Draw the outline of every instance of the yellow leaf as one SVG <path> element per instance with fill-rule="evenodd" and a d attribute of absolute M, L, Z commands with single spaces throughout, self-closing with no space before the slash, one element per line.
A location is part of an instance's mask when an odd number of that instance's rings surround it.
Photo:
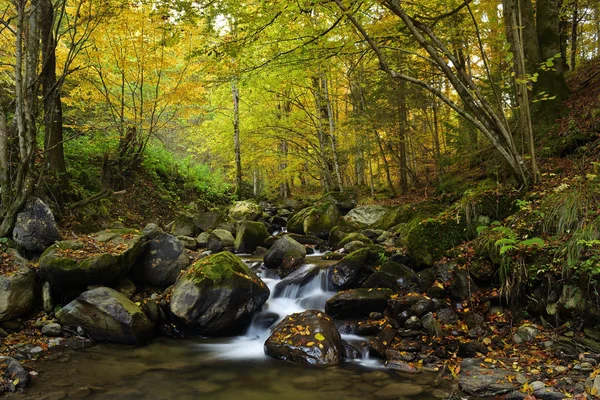
<path fill-rule="evenodd" d="M 12 381 L 13 385 L 17 386 L 20 382 L 20 379 L 18 378 Z"/>
<path fill-rule="evenodd" d="M 491 340 L 490 338 L 485 338 L 481 341 L 486 345 L 490 345 L 492 341 Z"/>
<path fill-rule="evenodd" d="M 309 346 L 309 347 L 314 345 L 315 343 L 316 342 L 311 342 L 313 341 L 309 342 L 308 341 L 307 346 Z"/>
<path fill-rule="evenodd" d="M 321 341 L 325 340 L 325 338 L 323 334 L 319 332 L 315 334 L 315 339 L 319 340 L 317 341 Z"/>

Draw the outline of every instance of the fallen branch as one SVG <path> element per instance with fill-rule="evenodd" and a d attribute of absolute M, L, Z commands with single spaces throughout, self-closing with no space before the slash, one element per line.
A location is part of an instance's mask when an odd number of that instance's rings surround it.
<path fill-rule="evenodd" d="M 105 189 L 100 192 L 93 195 L 74 204 L 69 207 L 71 210 L 82 207 L 100 200 L 106 198 L 126 193 L 126 190 L 123 190 L 115 192 L 109 189 Z"/>

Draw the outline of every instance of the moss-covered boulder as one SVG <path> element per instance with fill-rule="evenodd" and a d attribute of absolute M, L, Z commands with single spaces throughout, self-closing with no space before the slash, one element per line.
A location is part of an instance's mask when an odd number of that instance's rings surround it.
<path fill-rule="evenodd" d="M 360 233 L 350 233 L 346 235 L 345 235 L 342 240 L 340 240 L 337 246 L 338 247 L 343 247 L 347 244 L 354 241 L 358 241 L 368 245 L 372 245 L 373 243 L 371 239 L 370 239 L 366 236 Z"/>
<path fill-rule="evenodd" d="M 277 325 L 272 334 L 265 343 L 265 353 L 273 358 L 298 363 L 316 365 L 338 365 L 341 360 L 343 347 L 341 337 L 330 317 L 324 313 L 316 310 L 309 310 L 304 312 L 290 315 L 285 318 Z"/>
<path fill-rule="evenodd" d="M 246 200 L 244 201 L 238 201 L 233 204 L 229 210 L 228 214 L 230 218 L 236 221 L 254 221 L 261 217 L 263 212 L 262 208 L 257 204 L 251 201 Z"/>
<path fill-rule="evenodd" d="M 216 253 L 228 248 L 233 248 L 235 240 L 233 236 L 230 231 L 223 229 L 215 229 L 208 237 L 207 245 L 208 249 L 214 253 Z"/>
<path fill-rule="evenodd" d="M 326 203 L 332 203 L 336 205 L 340 211 L 344 213 L 348 212 L 356 207 L 358 202 L 356 193 L 352 192 L 344 191 L 333 191 L 325 194 L 319 202 Z"/>
<path fill-rule="evenodd" d="M 33 309 L 35 305 L 36 281 L 36 275 L 34 271 L 27 266 L 27 261 L 19 255 L 17 251 L 13 249 L 7 249 L 0 260 L 1 273 L 0 274 L 0 321 L 9 320 L 20 316 L 27 313 Z"/>
<path fill-rule="evenodd" d="M 339 242 L 348 234 L 356 231 L 356 229 L 352 227 L 345 224 L 337 225 L 333 227 L 330 231 L 329 235 L 328 240 L 331 246 L 338 246 Z"/>
<path fill-rule="evenodd" d="M 265 241 L 270 235 L 266 228 L 265 224 L 261 222 L 247 221 L 240 222 L 234 242 L 234 251 L 237 253 L 252 253 L 259 246 L 265 246 Z"/>
<path fill-rule="evenodd" d="M 237 257 L 230 252 L 222 252 L 197 261 L 183 274 L 179 278 L 173 291 L 170 307 L 172 313 L 182 321 L 196 330 L 199 334 L 209 336 L 227 334 L 237 332 L 250 322 L 253 313 L 265 303 L 270 293 L 267 285 Z"/>
<path fill-rule="evenodd" d="M 352 224 L 355 224 L 362 227 L 370 226 L 377 222 L 385 215 L 390 211 L 389 207 L 377 205 L 362 205 L 354 208 L 343 217 L 345 221 L 347 221 Z"/>
<path fill-rule="evenodd" d="M 218 211 L 207 211 L 205 212 L 200 212 L 194 216 L 194 223 L 197 230 L 201 232 L 213 230 L 217 228 L 219 224 L 226 220 L 226 218 L 224 214 Z"/>
<path fill-rule="evenodd" d="M 412 260 L 415 266 L 432 266 L 434 262 L 442 258 L 447 251 L 472 237 L 469 228 L 464 219 L 456 219 L 449 215 L 443 215 L 435 218 L 431 218 L 424 220 L 417 224 L 409 231 L 405 240 L 408 253 Z"/>
<path fill-rule="evenodd" d="M 94 285 L 103 285 L 126 275 L 144 250 L 148 241 L 139 231 L 132 229 L 115 229 L 102 231 L 88 236 L 83 236 L 75 240 L 61 241 L 48 248 L 39 259 L 39 275 L 54 286 L 61 287 L 68 287 Z"/>
<path fill-rule="evenodd" d="M 177 216 L 171 227 L 171 233 L 175 236 L 186 236 L 195 237 L 197 228 L 194 220 L 194 216 L 188 213 L 182 213 Z"/>
<path fill-rule="evenodd" d="M 286 228 L 289 233 L 301 234 L 300 235 L 304 234 L 304 221 L 309 212 L 312 210 L 312 206 L 301 210 L 291 216 L 287 221 Z"/>
<path fill-rule="evenodd" d="M 278 239 L 268 251 L 264 258 L 265 267 L 272 269 L 277 269 L 279 274 L 282 278 L 287 276 L 303 263 L 306 256 L 306 248 L 288 235 L 285 235 Z"/>
<path fill-rule="evenodd" d="M 443 209 L 441 206 L 433 203 L 425 202 L 414 204 L 407 204 L 391 208 L 375 222 L 369 228 L 375 229 L 388 230 L 400 224 L 404 224 L 414 219 L 418 219 L 421 220 L 438 215 Z"/>
<path fill-rule="evenodd" d="M 139 307 L 125 296 L 117 291 L 106 287 L 99 287 L 82 293 L 79 297 L 64 307 L 57 313 L 57 317 L 62 325 L 71 326 L 82 326 L 88 335 L 95 340 L 131 344 L 139 344 L 152 337 L 154 328 L 153 324 Z"/>
<path fill-rule="evenodd" d="M 310 208 L 303 223 L 304 234 L 318 236 L 316 237 L 328 238 L 331 229 L 338 224 L 338 221 L 341 216 L 339 208 L 332 202 L 326 202 Z"/>
<path fill-rule="evenodd" d="M 325 312 L 335 318 L 356 318 L 368 316 L 372 312 L 383 312 L 387 306 L 387 302 L 394 292 L 389 289 L 365 288 L 353 289 L 340 292 L 335 295 L 326 302 Z"/>
<path fill-rule="evenodd" d="M 148 242 L 148 245 L 131 270 L 130 276 L 135 280 L 154 287 L 167 287 L 173 284 L 176 280 L 181 271 L 185 269 L 190 263 L 190 259 L 186 250 L 180 240 L 172 235 L 165 233 L 158 233 L 153 239 Z"/>
<path fill-rule="evenodd" d="M 376 271 L 365 280 L 361 287 L 368 288 L 387 288 L 395 290 L 406 290 L 416 286 L 417 276 L 413 270 L 407 266 L 393 261 L 388 260 L 381 265 L 375 268 Z"/>
<path fill-rule="evenodd" d="M 335 264 L 328 267 L 328 279 L 331 286 L 337 289 L 343 289 L 358 288 L 368 277 L 372 272 L 367 267 L 367 260 L 369 256 L 369 248 L 364 248 L 351 253 Z"/>

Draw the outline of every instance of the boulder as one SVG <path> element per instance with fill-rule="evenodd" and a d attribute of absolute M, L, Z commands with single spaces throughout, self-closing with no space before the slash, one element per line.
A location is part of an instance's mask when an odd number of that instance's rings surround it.
<path fill-rule="evenodd" d="M 206 232 L 202 232 L 196 237 L 197 247 L 200 248 L 206 248 L 208 244 L 208 240 L 210 236 L 210 234 Z"/>
<path fill-rule="evenodd" d="M 467 358 L 462 361 L 459 377 L 459 388 L 470 395 L 481 397 L 491 397 L 510 392 L 517 389 L 519 384 L 515 379 L 509 379 L 510 375 L 514 376 L 514 372 L 501 369 L 494 365 L 488 365 L 480 359 L 474 358 Z"/>
<path fill-rule="evenodd" d="M 183 236 L 179 235 L 181 236 L 177 236 L 177 238 L 185 248 L 192 251 L 197 249 L 197 243 L 195 238 L 187 236 Z"/>
<path fill-rule="evenodd" d="M 309 208 L 303 223 L 304 234 L 309 235 L 314 235 L 323 238 L 328 238 L 331 229 L 338 224 L 338 221 L 341 215 L 339 208 L 333 202 L 326 202 L 317 206 Z"/>
<path fill-rule="evenodd" d="M 216 335 L 232 333 L 237 331 L 249 322 L 253 313 L 265 303 L 269 296 L 269 290 L 265 283 L 261 280 L 237 257 L 229 252 L 218 253 L 197 261 L 177 280 L 171 299 L 170 308 L 172 313 L 181 320 L 198 331 L 202 335 Z"/>
<path fill-rule="evenodd" d="M 175 236 L 185 236 L 194 237 L 196 233 L 196 227 L 193 216 L 188 214 L 179 214 L 176 218 L 171 228 L 171 233 Z"/>
<path fill-rule="evenodd" d="M 251 201 L 238 201 L 233 204 L 228 213 L 229 217 L 236 221 L 254 221 L 261 217 L 263 212 L 262 208 L 257 204 Z"/>
<path fill-rule="evenodd" d="M 4 272 L 0 276 L 0 321 L 10 320 L 27 313 L 32 310 L 35 304 L 36 282 L 36 272 L 27 267 L 27 261 L 19 255 L 17 251 L 13 249 L 7 249 L 0 263 L 9 264 L 7 267 L 3 268 Z"/>
<path fill-rule="evenodd" d="M 208 211 L 199 213 L 194 217 L 194 223 L 197 229 L 201 232 L 207 231 L 211 231 L 217 228 L 219 224 L 225 219 L 225 216 L 221 213 L 217 211 Z"/>
<path fill-rule="evenodd" d="M 346 213 L 353 209 L 357 206 L 357 198 L 356 193 L 336 191 L 326 193 L 321 200 L 321 202 L 330 202 L 334 204 L 340 210 L 345 213 Z"/>
<path fill-rule="evenodd" d="M 366 267 L 366 262 L 369 255 L 369 249 L 364 248 L 351 253 L 335 264 L 331 265 L 328 269 L 328 278 L 330 285 L 337 289 L 343 289 L 358 288 L 368 277 L 371 272 Z"/>
<path fill-rule="evenodd" d="M 276 241 L 266 254 L 264 260 L 265 267 L 272 269 L 278 269 L 278 272 L 282 278 L 288 275 L 303 263 L 306 255 L 306 250 L 304 246 L 293 239 L 288 235 L 284 235 Z"/>
<path fill-rule="evenodd" d="M 146 238 L 138 231 L 131 229 L 116 229 L 103 231 L 74 240 L 64 241 L 59 242 L 47 249 L 39 259 L 39 275 L 54 286 L 63 287 L 70 287 L 92 285 L 102 285 L 125 276 L 146 247 Z"/>
<path fill-rule="evenodd" d="M 139 344 L 150 338 L 153 333 L 154 325 L 139 307 L 125 296 L 115 290 L 105 287 L 99 287 L 85 292 L 61 309 L 57 314 L 57 318 L 62 325 L 75 326 L 81 326 L 91 338 L 100 341 L 105 341 L 129 344 Z"/>
<path fill-rule="evenodd" d="M 444 215 L 443 217 L 431 218 L 416 223 L 412 229 L 408 232 L 406 239 L 406 245 L 408 253 L 416 266 L 432 266 L 434 262 L 441 259 L 447 251 L 466 240 L 471 236 L 467 225 L 464 219 L 455 219 Z"/>
<path fill-rule="evenodd" d="M 396 290 L 401 289 L 408 289 L 412 287 L 416 278 L 413 270 L 403 264 L 388 260 L 383 263 L 376 272 L 371 275 L 362 285 L 362 287 L 371 288 L 388 288 Z"/>
<path fill-rule="evenodd" d="M 17 214 L 15 226 L 13 230 L 13 237 L 15 242 L 27 250 L 33 252 L 40 253 L 60 239 L 58 228 L 52 212 L 46 204 L 38 198 L 30 198 L 26 203 L 22 211 Z"/>
<path fill-rule="evenodd" d="M 208 249 L 214 253 L 219 252 L 227 248 L 233 247 L 235 240 L 232 234 L 228 230 L 220 229 L 215 229 L 210 235 L 208 239 L 207 244 Z"/>
<path fill-rule="evenodd" d="M 29 373 L 16 359 L 5 356 L 0 356 L 0 370 L 3 374 L 0 383 L 0 394 L 2 394 L 3 385 L 8 391 L 15 392 L 19 389 L 25 388 L 31 382 L 31 377 Z M 6 380 L 6 387 L 4 384 L 3 380 Z"/>
<path fill-rule="evenodd" d="M 343 219 L 349 222 L 361 226 L 370 226 L 376 222 L 389 211 L 389 207 L 382 206 L 376 205 L 364 205 L 353 208 Z"/>
<path fill-rule="evenodd" d="M 315 245 L 319 246 L 324 244 L 324 240 L 321 239 L 314 236 L 308 235 L 304 235 L 292 233 L 289 233 L 288 236 L 296 241 L 301 244 L 306 245 Z"/>
<path fill-rule="evenodd" d="M 387 302 L 393 293 L 391 289 L 360 288 L 358 289 L 352 289 L 340 292 L 335 295 L 326 302 L 325 311 L 331 316 L 335 318 L 352 318 L 368 316 L 372 312 L 383 312 L 387 305 Z"/>
<path fill-rule="evenodd" d="M 237 253 L 252 253 L 259 246 L 264 246 L 265 241 L 270 235 L 262 222 L 246 221 L 240 222 L 234 242 L 234 251 Z"/>
<path fill-rule="evenodd" d="M 343 346 L 341 337 L 330 317 L 318 310 L 309 310 L 304 312 L 290 315 L 285 318 L 277 325 L 272 334 L 265 343 L 265 353 L 274 358 L 299 363 L 317 365 L 335 365 L 339 364 L 343 354 Z"/>
<path fill-rule="evenodd" d="M 337 247 L 339 243 L 346 235 L 355 231 L 355 229 L 349 226 L 345 225 L 337 225 L 331 229 L 329 235 L 328 240 L 331 246 Z"/>
<path fill-rule="evenodd" d="M 153 223 L 150 223 L 146 225 L 142 231 L 142 234 L 148 239 L 146 240 L 151 240 L 155 238 L 158 234 L 163 233 L 163 231 L 157 224 Z"/>
<path fill-rule="evenodd" d="M 131 270 L 131 277 L 135 280 L 154 287 L 167 287 L 175 283 L 178 274 L 190 264 L 190 259 L 181 241 L 172 235 L 165 233 L 160 233 L 153 239 L 149 241 L 146 248 Z"/>
<path fill-rule="evenodd" d="M 337 247 L 343 247 L 347 244 L 356 241 L 361 242 L 368 245 L 372 245 L 373 243 L 371 239 L 370 239 L 366 236 L 360 233 L 350 233 L 346 235 L 345 235 L 342 240 L 341 239 L 337 245 Z"/>
<path fill-rule="evenodd" d="M 309 212 L 314 208 L 309 207 L 303 209 L 296 213 L 291 216 L 288 220 L 286 227 L 287 232 L 291 233 L 300 234 L 300 235 L 304 234 L 304 221 Z"/>

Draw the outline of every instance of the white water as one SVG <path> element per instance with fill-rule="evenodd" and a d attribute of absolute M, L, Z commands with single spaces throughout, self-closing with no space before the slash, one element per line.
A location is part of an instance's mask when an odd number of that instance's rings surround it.
<path fill-rule="evenodd" d="M 274 276 L 273 272 L 261 267 L 257 273 L 270 289 L 271 294 L 261 311 L 255 314 L 253 320 L 244 335 L 228 339 L 224 342 L 198 345 L 213 354 L 215 359 L 230 360 L 255 360 L 267 357 L 264 352 L 264 344 L 277 324 L 289 314 L 302 312 L 309 309 L 316 309 L 324 311 L 325 302 L 337 292 L 328 290 L 326 271 L 315 264 L 306 264 L 282 280 Z M 343 339 L 363 350 L 363 357 L 360 362 L 370 366 L 371 362 L 366 362 L 368 358 L 368 352 L 365 338 L 354 335 L 342 335 Z"/>

